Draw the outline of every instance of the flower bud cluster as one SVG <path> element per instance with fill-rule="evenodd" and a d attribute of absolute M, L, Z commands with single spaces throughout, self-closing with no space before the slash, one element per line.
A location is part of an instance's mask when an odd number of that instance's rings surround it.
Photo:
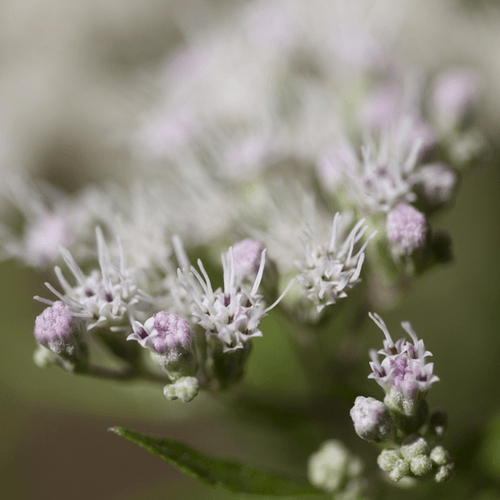
<path fill-rule="evenodd" d="M 412 339 L 413 344 L 402 338 L 394 343 L 382 318 L 376 314 L 369 315 L 385 334 L 384 348 L 376 352 L 371 350 L 372 361 L 370 365 L 373 371 L 370 375 L 384 390 L 385 396 L 383 403 L 373 398 L 357 397 L 350 414 L 357 434 L 362 438 L 369 441 L 386 443 L 387 448 L 380 453 L 377 462 L 380 468 L 388 474 L 390 480 L 397 482 L 406 477 L 420 477 L 433 475 L 436 482 L 443 482 L 451 477 L 453 470 L 453 463 L 449 454 L 439 443 L 444 436 L 447 421 L 446 414 L 438 408 L 430 412 L 425 397 L 431 385 L 440 379 L 432 373 L 434 365 L 425 363 L 425 358 L 433 354 L 426 350 L 422 340 L 418 339 L 410 324 L 405 321 L 401 324 Z M 378 353 L 386 356 L 381 363 L 378 358 Z"/>
<path fill-rule="evenodd" d="M 397 482 L 406 477 L 412 477 L 433 476 L 434 480 L 439 483 L 446 481 L 452 477 L 454 470 L 454 465 L 450 455 L 444 447 L 440 445 L 430 446 L 433 441 L 419 434 L 411 434 L 403 440 L 399 448 L 385 449 L 381 452 L 377 459 L 377 463 L 382 470 L 387 473 L 390 480 Z"/>
<path fill-rule="evenodd" d="M 311 484 L 328 492 L 335 493 L 335 498 L 343 499 L 358 498 L 362 494 L 365 487 L 362 477 L 363 469 L 363 465 L 360 459 L 352 454 L 339 440 L 330 440 L 323 443 L 318 451 L 309 457 L 308 468 L 308 477 Z"/>

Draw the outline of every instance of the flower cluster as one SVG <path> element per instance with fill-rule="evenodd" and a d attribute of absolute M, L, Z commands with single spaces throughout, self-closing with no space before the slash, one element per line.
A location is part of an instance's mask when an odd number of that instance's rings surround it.
<path fill-rule="evenodd" d="M 393 306 L 415 277 L 452 258 L 449 235 L 433 229 L 433 215 L 453 202 L 462 171 L 476 160 L 485 142 L 473 119 L 479 91 L 479 78 L 468 70 L 451 68 L 431 77 L 394 54 L 394 38 L 402 12 L 393 5 L 390 24 L 373 15 L 372 2 L 255 0 L 238 9 L 201 37 L 191 35 L 189 16 L 181 23 L 184 42 L 168 55 L 156 72 L 156 102 L 134 121 L 133 129 L 121 130 L 128 153 L 139 165 L 133 178 L 100 187 L 87 187 L 70 196 L 24 179 L 5 183 L 6 198 L 18 211 L 19 223 L 0 225 L 0 258 L 14 257 L 35 268 L 54 271 L 58 285 L 46 284 L 56 299 L 36 298 L 48 306 L 35 321 L 36 361 L 40 366 L 57 365 L 70 372 L 123 380 L 160 381 L 166 399 L 189 402 L 202 391 L 219 392 L 242 380 L 255 339 L 266 334 L 261 322 L 277 304 L 276 319 L 285 324 L 313 396 L 344 392 L 357 365 L 356 333 L 368 310 Z M 433 475 L 438 482 L 450 477 L 454 465 L 441 443 L 446 422 L 443 412 L 429 410 L 425 395 L 437 380 L 430 355 L 407 321 L 401 324 L 410 338 L 394 341 L 379 315 L 369 314 L 385 335 L 382 350 L 370 352 L 372 377 L 385 392 L 384 400 L 359 396 L 350 412 L 356 433 L 365 440 L 384 444 L 377 464 L 394 480 Z M 364 488 L 361 463 L 338 441 L 327 442 L 310 460 L 309 481 L 340 498 L 359 498 Z M 97 347 L 109 354 L 109 364 L 93 365 Z"/>
<path fill-rule="evenodd" d="M 166 261 L 162 270 L 149 271 L 127 268 L 121 247 L 119 269 L 113 265 L 102 231 L 97 228 L 97 238 L 99 267 L 86 276 L 67 250 L 61 249 L 64 260 L 74 275 L 76 283 L 73 287 L 65 278 L 60 268 L 56 266 L 55 271 L 63 290 L 62 294 L 47 282 L 46 286 L 61 300 L 56 302 L 37 297 L 41 301 L 50 305 L 36 320 L 35 336 L 46 355 L 36 354 L 41 364 L 58 364 L 71 371 L 77 362 L 80 371 L 96 371 L 95 367 L 80 362 L 87 353 L 87 340 L 82 332 L 95 332 L 95 340 L 104 343 L 114 354 L 130 365 L 130 371 L 117 374 L 117 378 L 133 376 L 150 378 L 154 376 L 142 362 L 139 347 L 149 350 L 155 366 L 161 369 L 166 386 L 164 392 L 167 399 L 191 400 L 198 394 L 199 388 L 224 388 L 240 379 L 244 371 L 245 362 L 251 350 L 251 338 L 262 336 L 258 326 L 270 308 L 266 308 L 264 298 L 259 292 L 266 263 L 266 250 L 260 243 L 247 239 L 238 243 L 222 255 L 223 286 L 214 290 L 202 261 L 197 260 L 201 273 L 192 266 L 180 239 L 175 236 L 172 243 L 178 267 L 175 273 L 172 260 Z M 136 340 L 136 346 L 129 345 L 129 340 Z M 78 336 L 74 324 L 79 326 Z M 170 310 L 161 309 L 166 304 Z"/>
<path fill-rule="evenodd" d="M 426 363 L 425 358 L 432 355 L 418 338 L 408 322 L 403 322 L 402 326 L 414 343 L 402 338 L 394 342 L 382 318 L 376 314 L 370 313 L 370 317 L 384 333 L 383 349 L 370 351 L 372 372 L 368 377 L 375 380 L 383 389 L 385 393 L 384 403 L 372 398 L 358 397 L 350 413 L 357 434 L 362 438 L 369 441 L 386 443 L 388 447 L 381 452 L 378 459 L 378 464 L 383 471 L 387 472 L 390 479 L 396 482 L 405 477 L 417 477 L 434 475 L 436 482 L 442 482 L 450 478 L 453 472 L 453 463 L 448 453 L 439 443 L 443 437 L 446 423 L 446 414 L 440 409 L 430 412 L 425 396 L 433 383 L 440 379 L 433 373 L 433 363 Z M 378 354 L 384 355 L 384 359 L 380 362 Z"/>

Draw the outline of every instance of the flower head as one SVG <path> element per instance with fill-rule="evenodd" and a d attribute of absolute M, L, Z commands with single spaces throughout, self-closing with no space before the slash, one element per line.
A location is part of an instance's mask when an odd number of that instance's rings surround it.
<path fill-rule="evenodd" d="M 434 208 L 448 203 L 452 198 L 458 179 L 457 174 L 448 166 L 439 162 L 424 165 L 416 171 L 413 180 L 416 186 L 419 195 L 430 208 Z"/>
<path fill-rule="evenodd" d="M 409 179 L 418 163 L 423 141 L 420 133 L 416 132 L 415 123 L 407 117 L 381 130 L 378 142 L 371 139 L 367 140 L 361 150 L 361 159 L 354 155 L 351 148 L 344 147 L 331 158 L 330 169 L 335 169 L 344 182 L 342 186 L 338 184 L 338 190 L 343 190 L 349 201 L 353 204 L 363 213 L 369 215 L 383 212 L 387 212 L 401 202 L 410 203 L 417 200 Z M 328 177 L 335 178 L 331 171 Z"/>
<path fill-rule="evenodd" d="M 224 282 L 224 287 L 213 290 L 210 279 L 200 259 L 198 263 L 202 275 L 192 266 L 190 270 L 178 270 L 179 281 L 191 295 L 194 302 L 193 318 L 205 331 L 207 336 L 217 337 L 222 344 L 224 352 L 243 348 L 251 338 L 263 336 L 259 328 L 260 320 L 267 314 L 262 297 L 257 292 L 263 276 L 265 261 L 265 248 L 261 254 L 260 263 L 252 289 L 248 291 L 237 284 L 234 250 L 230 248 L 227 254 L 222 254 L 222 262 Z"/>
<path fill-rule="evenodd" d="M 305 261 L 297 261 L 296 264 L 300 271 L 297 279 L 305 296 L 310 300 L 314 302 L 319 313 L 326 306 L 336 303 L 338 299 L 346 297 L 348 290 L 361 281 L 360 274 L 364 259 L 364 251 L 369 241 L 375 234 L 374 232 L 356 252 L 355 247 L 365 233 L 367 226 L 363 226 L 364 219 L 358 222 L 346 237 L 342 238 L 340 223 L 341 223 L 341 216 L 338 212 L 334 217 L 331 238 L 327 244 L 318 244 L 314 242 L 312 233 L 307 234 L 309 241 L 304 242 Z"/>
<path fill-rule="evenodd" d="M 62 366 L 66 370 L 73 372 L 76 370 L 84 370 L 87 365 L 88 357 L 88 349 L 82 337 L 83 320 L 79 317 L 75 317 L 73 312 L 64 302 L 56 301 L 53 305 L 47 308 L 36 318 L 34 332 L 34 336 L 40 345 L 39 350 L 35 352 L 35 362 L 40 366 L 45 366 L 49 364 L 54 364 Z"/>
<path fill-rule="evenodd" d="M 138 321 L 133 321 L 134 333 L 128 336 L 126 340 L 136 340 L 142 347 L 150 349 L 154 359 L 164 368 L 172 379 L 176 379 L 182 376 L 191 375 L 195 373 L 196 363 L 193 350 L 194 350 L 193 339 L 189 323 L 185 320 L 174 314 L 162 311 L 155 314 L 151 317 L 142 325 Z"/>
<path fill-rule="evenodd" d="M 46 285 L 58 298 L 72 309 L 75 316 L 80 316 L 88 319 L 87 329 L 103 326 L 114 328 L 125 328 L 125 318 L 131 306 L 137 306 L 140 301 L 137 270 L 125 267 L 123 252 L 121 252 L 120 267 L 117 268 L 111 264 L 109 253 L 101 230 L 97 227 L 96 232 L 97 236 L 99 269 L 92 270 L 89 275 L 85 275 L 68 250 L 61 248 L 60 250 L 64 260 L 77 282 L 75 286 L 69 284 L 59 267 L 55 266 L 55 273 L 64 291 L 63 295 L 47 282 Z M 52 301 L 35 297 L 43 302 L 52 304 Z"/>
<path fill-rule="evenodd" d="M 359 458 L 350 453 L 340 441 L 336 440 L 330 440 L 323 443 L 318 451 L 309 457 L 308 470 L 308 475 L 310 483 L 328 492 L 337 492 L 339 496 L 343 493 L 352 492 L 356 498 L 363 488 L 361 480 L 361 475 L 363 471 L 363 465 Z"/>
<path fill-rule="evenodd" d="M 438 377 L 433 374 L 433 363 L 426 363 L 425 358 L 432 355 L 429 351 L 426 351 L 423 341 L 418 339 L 409 322 L 402 322 L 402 326 L 412 339 L 413 344 L 403 338 L 394 343 L 383 320 L 376 314 L 369 313 L 370 317 L 384 333 L 386 337 L 383 349 L 377 352 L 374 350 L 370 351 L 372 373 L 368 377 L 374 379 L 384 390 L 386 394 L 385 403 L 391 410 L 411 416 L 416 410 L 416 403 L 423 398 L 434 382 L 439 381 Z M 382 354 L 385 358 L 380 362 L 378 354 Z"/>
<path fill-rule="evenodd" d="M 58 354 L 65 352 L 71 355 L 76 351 L 78 343 L 76 338 L 80 335 L 82 320 L 72 315 L 71 309 L 64 303 L 60 301 L 56 301 L 53 305 L 45 309 L 36 319 L 35 324 L 34 335 L 36 339 L 41 345 Z"/>
<path fill-rule="evenodd" d="M 399 204 L 388 213 L 386 224 L 387 237 L 391 245 L 391 248 L 396 255 L 410 255 L 417 249 L 422 247 L 425 243 L 428 230 L 427 222 L 424 214 L 420 212 L 412 206 L 407 204 Z"/>
<path fill-rule="evenodd" d="M 356 432 L 361 438 L 370 441 L 380 442 L 389 440 L 393 438 L 395 434 L 395 429 L 394 417 L 387 406 L 383 403 L 373 398 L 367 398 L 362 396 L 358 396 L 355 401 L 354 407 L 351 409 L 350 414 L 353 421 Z"/>

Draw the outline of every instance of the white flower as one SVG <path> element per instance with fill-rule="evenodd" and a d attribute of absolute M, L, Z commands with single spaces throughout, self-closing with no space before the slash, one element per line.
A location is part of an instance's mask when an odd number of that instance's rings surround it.
<path fill-rule="evenodd" d="M 55 188 L 44 184 L 36 185 L 21 177 L 13 176 L 7 181 L 8 187 L 8 197 L 24 216 L 25 222 L 23 233 L 19 236 L 6 227 L 0 224 L 1 245 L 4 258 L 16 258 L 28 265 L 37 268 L 45 268 L 54 264 L 60 256 L 59 250 L 60 246 L 71 247 L 80 258 L 85 254 L 85 243 L 91 233 L 90 227 L 94 221 L 94 216 L 85 205 L 86 191 L 72 197 L 66 195 Z"/>
<path fill-rule="evenodd" d="M 373 233 L 355 254 L 355 246 L 362 238 L 368 226 L 363 226 L 364 220 L 359 221 L 345 238 L 342 237 L 341 216 L 338 212 L 334 217 L 331 237 L 328 243 L 315 243 L 312 234 L 307 234 L 309 240 L 304 243 L 305 260 L 297 261 L 296 264 L 300 271 L 297 279 L 305 296 L 316 304 L 319 313 L 325 306 L 336 303 L 338 299 L 346 297 L 349 290 L 360 281 L 360 273 L 365 257 L 364 250 L 370 240 L 377 233 Z"/>
<path fill-rule="evenodd" d="M 362 157 L 361 161 L 351 150 L 344 146 L 345 153 L 336 155 L 330 162 L 329 168 L 338 171 L 344 181 L 344 185 L 339 187 L 339 192 L 344 192 L 348 199 L 363 213 L 370 215 L 388 211 L 401 202 L 410 203 L 416 200 L 409 177 L 416 168 L 422 143 L 422 136 L 413 137 L 412 121 L 407 117 L 401 121 L 383 130 L 378 145 L 370 138 L 361 149 Z"/>
<path fill-rule="evenodd" d="M 200 259 L 198 263 L 202 275 L 192 266 L 190 271 L 178 269 L 178 273 L 180 282 L 192 296 L 195 304 L 192 313 L 198 324 L 206 330 L 206 335 L 217 337 L 223 345 L 224 352 L 240 349 L 252 338 L 262 336 L 259 326 L 261 320 L 267 313 L 262 296 L 257 293 L 263 274 L 265 263 L 265 250 L 262 251 L 260 265 L 252 289 L 248 291 L 237 285 L 233 250 L 230 248 L 227 254 L 222 254 L 222 259 L 224 286 L 214 291 L 209 278 Z"/>
<path fill-rule="evenodd" d="M 438 377 L 433 374 L 433 363 L 426 363 L 425 358 L 432 355 L 429 351 L 426 351 L 423 341 L 418 339 L 409 322 L 404 322 L 400 324 L 413 340 L 413 344 L 400 338 L 395 344 L 382 318 L 376 314 L 369 313 L 370 317 L 383 332 L 386 338 L 383 349 L 379 351 L 371 350 L 370 355 L 371 359 L 370 366 L 373 372 L 368 377 L 373 378 L 386 392 L 385 404 L 393 411 L 401 411 L 407 415 L 412 415 L 420 398 L 427 393 L 433 383 L 439 381 Z M 382 354 L 385 358 L 380 363 L 378 354 Z"/>
<path fill-rule="evenodd" d="M 142 308 L 149 309 L 149 305 L 141 301 L 139 290 L 139 281 L 140 275 L 138 270 L 126 268 L 122 252 L 119 269 L 111 264 L 107 247 L 101 229 L 96 228 L 98 251 L 99 269 L 93 269 L 90 274 L 85 275 L 68 250 L 63 248 L 60 249 L 63 259 L 76 280 L 76 285 L 72 286 L 66 279 L 58 266 L 55 267 L 55 273 L 65 294 L 59 292 L 49 283 L 45 284 L 58 298 L 72 309 L 73 315 L 88 318 L 87 329 L 104 326 L 117 330 L 124 329 L 129 308 L 133 307 L 139 315 L 148 314 Z M 35 298 L 50 305 L 55 302 L 35 296 Z"/>

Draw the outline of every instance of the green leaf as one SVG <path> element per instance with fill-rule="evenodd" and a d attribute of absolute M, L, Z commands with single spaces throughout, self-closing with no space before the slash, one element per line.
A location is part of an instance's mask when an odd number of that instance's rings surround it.
<path fill-rule="evenodd" d="M 261 495 L 271 495 L 280 496 L 310 493 L 324 493 L 303 481 L 295 481 L 279 475 L 258 470 L 252 467 L 236 462 L 213 458 L 190 447 L 178 441 L 142 435 L 136 432 L 119 427 L 114 427 L 109 430 L 137 444 L 153 454 L 168 462 L 182 472 L 200 481 L 212 486 L 228 490 L 237 493 L 245 493 Z"/>

